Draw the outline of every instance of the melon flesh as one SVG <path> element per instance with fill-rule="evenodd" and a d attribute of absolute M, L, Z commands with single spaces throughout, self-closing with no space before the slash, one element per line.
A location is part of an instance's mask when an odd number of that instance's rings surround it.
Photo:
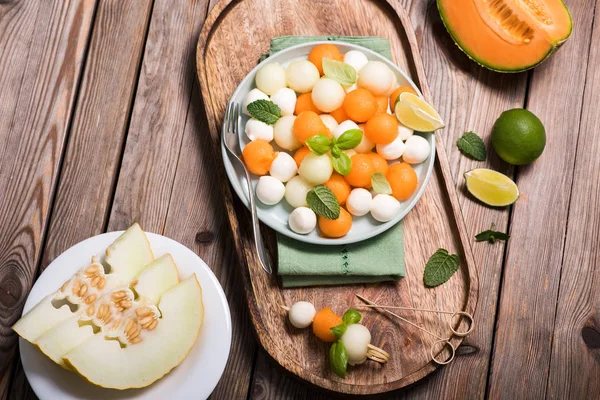
<path fill-rule="evenodd" d="M 61 357 L 97 333 L 102 336 L 110 333 L 113 325 L 118 319 L 126 318 L 129 310 L 141 305 L 153 305 L 157 304 L 162 294 L 179 283 L 177 268 L 170 254 L 166 254 L 145 267 L 135 281 L 135 290 L 139 297 L 132 306 L 121 312 L 116 311 L 113 304 L 111 310 L 110 323 L 106 324 L 94 315 L 89 316 L 85 313 L 75 315 L 60 323 L 44 333 L 34 342 L 44 354 L 61 366 L 66 367 Z M 120 287 L 107 293 L 96 302 L 84 307 L 95 307 L 95 311 L 98 312 L 99 304 L 111 304 L 111 299 L 114 293 L 125 292 L 130 299 L 134 300 L 134 294 L 129 287 Z"/>
<path fill-rule="evenodd" d="M 58 290 L 46 297 L 26 314 L 13 326 L 13 330 L 23 338 L 33 343 L 45 332 L 60 323 L 72 317 L 81 313 L 85 299 L 93 295 L 99 298 L 113 288 L 131 282 L 133 278 L 139 274 L 143 267 L 153 261 L 154 257 L 146 236 L 140 226 L 136 223 L 129 228 L 106 249 L 105 260 L 110 269 L 107 274 L 103 265 L 93 257 L 92 263 L 80 270 Z M 84 295 L 78 295 L 83 285 L 87 289 Z M 89 273 L 92 269 L 97 271 L 93 276 Z"/>
<path fill-rule="evenodd" d="M 109 340 L 101 335 L 95 335 L 68 353 L 64 358 L 65 363 L 92 383 L 106 388 L 123 389 L 145 387 L 159 379 L 178 365 L 184 360 L 196 341 L 203 321 L 202 290 L 194 274 L 163 294 L 158 305 L 162 316 L 152 331 L 142 330 L 135 343 L 122 344 L 123 336 L 118 340 Z"/>

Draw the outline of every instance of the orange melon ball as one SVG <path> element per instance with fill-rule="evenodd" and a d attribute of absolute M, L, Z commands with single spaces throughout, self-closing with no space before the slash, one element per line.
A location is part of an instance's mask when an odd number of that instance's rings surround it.
<path fill-rule="evenodd" d="M 307 155 L 311 153 L 310 149 L 308 147 L 304 146 L 300 148 L 294 153 L 293 157 L 299 169 L 301 163 Z"/>
<path fill-rule="evenodd" d="M 351 187 L 346 181 L 343 176 L 337 173 L 333 173 L 331 177 L 324 185 L 330 189 L 334 194 L 340 205 L 344 205 L 351 191 Z"/>
<path fill-rule="evenodd" d="M 410 86 L 406 85 L 402 86 L 400 86 L 393 91 L 390 96 L 390 107 L 394 110 L 396 102 L 398 97 L 401 93 L 406 92 L 412 93 L 416 95 L 418 95 L 416 91 Z"/>
<path fill-rule="evenodd" d="M 352 165 L 349 174 L 345 176 L 345 180 L 353 187 L 367 188 L 371 188 L 371 175 L 376 171 L 371 157 L 366 154 L 354 154 L 351 158 Z"/>
<path fill-rule="evenodd" d="M 317 109 L 312 100 L 311 92 L 301 94 L 297 97 L 294 112 L 295 115 L 298 115 L 304 111 L 311 111 L 321 115 L 321 111 Z"/>
<path fill-rule="evenodd" d="M 371 162 L 372 160 L 374 166 L 375 172 L 379 172 L 383 174 L 384 176 L 387 174 L 388 170 L 388 164 L 387 160 L 380 155 L 374 152 L 369 152 L 371 153 L 365 153 L 371 158 Z"/>
<path fill-rule="evenodd" d="M 398 135 L 398 122 L 395 116 L 388 114 L 380 114 L 374 116 L 370 119 L 369 119 L 365 125 L 364 133 L 370 141 L 376 144 L 388 144 L 394 141 Z"/>
<path fill-rule="evenodd" d="M 375 99 L 377 103 L 377 109 L 375 113 L 375 115 L 388 113 L 387 112 L 389 99 L 387 97 L 383 96 L 376 96 Z"/>
<path fill-rule="evenodd" d="M 339 238 L 345 236 L 350 230 L 352 226 L 352 217 L 344 208 L 340 208 L 340 214 L 337 220 L 332 220 L 319 216 L 318 219 L 318 225 L 321 232 L 325 237 L 332 238 Z M 314 321 L 313 324 L 314 327 Z"/>
<path fill-rule="evenodd" d="M 243 161 L 250 172 L 256 175 L 266 175 L 269 171 L 271 165 L 276 155 L 274 152 L 273 148 L 266 140 L 255 140 L 246 145 L 242 153 Z"/>
<path fill-rule="evenodd" d="M 330 307 L 325 307 L 317 312 L 314 316 L 312 326 L 314 335 L 325 342 L 335 342 L 337 339 L 331 331 L 331 328 L 340 325 L 343 321 L 341 316 L 339 316 L 332 311 Z"/>
<path fill-rule="evenodd" d="M 392 189 L 392 196 L 401 201 L 407 200 L 412 195 L 416 188 L 418 183 L 418 178 L 413 168 L 407 163 L 400 163 L 389 166 L 386 177 Z"/>
<path fill-rule="evenodd" d="M 343 106 L 331 112 L 330 113 L 331 116 L 340 124 L 345 121 L 349 119 L 349 118 L 344 109 Z"/>
<path fill-rule="evenodd" d="M 320 74 L 323 75 L 324 73 L 322 65 L 322 59 L 327 58 L 338 61 L 343 61 L 343 57 L 338 49 L 335 45 L 331 44 L 321 44 L 314 47 L 310 52 L 308 56 L 308 60 L 316 66 Z"/>
<path fill-rule="evenodd" d="M 366 89 L 359 88 L 347 94 L 344 100 L 343 108 L 349 118 L 356 122 L 365 122 L 371 118 L 376 113 L 378 106 L 375 97 Z"/>
<path fill-rule="evenodd" d="M 323 134 L 331 138 L 331 133 L 322 121 L 318 114 L 312 111 L 302 111 L 296 118 L 293 125 L 293 133 L 297 140 L 304 144 L 305 144 L 306 140 L 316 135 Z"/>

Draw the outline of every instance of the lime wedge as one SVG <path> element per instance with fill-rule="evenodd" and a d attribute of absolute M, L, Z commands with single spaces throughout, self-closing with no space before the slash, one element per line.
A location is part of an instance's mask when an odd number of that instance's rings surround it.
<path fill-rule="evenodd" d="M 407 92 L 401 93 L 395 106 L 395 113 L 398 120 L 404 125 L 413 130 L 421 132 L 431 132 L 444 127 L 444 123 L 435 109 L 429 104 L 413 93 Z"/>
<path fill-rule="evenodd" d="M 507 206 L 514 203 L 519 197 L 519 191 L 517 185 L 510 178 L 503 174 L 489 169 L 482 168 L 470 170 L 464 174 L 467 189 L 476 198 L 489 206 L 500 207 Z"/>

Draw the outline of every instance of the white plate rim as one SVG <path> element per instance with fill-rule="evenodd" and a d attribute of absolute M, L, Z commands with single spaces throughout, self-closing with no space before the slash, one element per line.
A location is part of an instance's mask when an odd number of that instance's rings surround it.
<path fill-rule="evenodd" d="M 55 386 L 57 393 L 47 393 L 48 387 L 46 378 L 32 371 L 33 362 L 43 363 L 57 369 L 52 373 L 70 374 L 68 379 L 91 388 L 97 393 L 104 393 L 94 398 L 150 398 L 157 398 L 156 394 L 151 391 L 162 382 L 167 382 L 189 360 L 186 371 L 180 370 L 181 374 L 187 374 L 184 378 L 178 377 L 186 386 L 178 385 L 195 398 L 208 398 L 218 383 L 228 362 L 232 339 L 232 323 L 230 309 L 224 292 L 217 278 L 205 262 L 194 252 L 179 242 L 158 234 L 146 232 L 156 259 L 165 252 L 157 253 L 155 247 L 167 247 L 175 260 L 186 258 L 196 265 L 183 268 L 194 271 L 181 277 L 186 277 L 195 272 L 203 291 L 205 319 L 198 340 L 182 364 L 152 385 L 146 388 L 121 391 L 99 388 L 88 383 L 82 378 L 74 373 L 64 370 L 49 359 L 28 342 L 19 337 L 19 348 L 24 372 L 35 394 L 42 400 L 59 398 L 64 399 L 72 395 Z M 44 287 L 49 276 L 55 273 L 70 256 L 78 251 L 84 256 L 80 264 L 70 268 L 76 270 L 88 264 L 90 255 L 103 253 L 105 248 L 125 231 L 114 231 L 105 233 L 88 238 L 72 246 L 52 261 L 39 277 L 29 293 L 24 307 L 23 315 L 44 297 L 59 286 Z M 206 329 L 218 331 L 219 343 L 209 346 L 220 350 L 220 358 L 210 358 L 212 375 L 201 380 L 190 379 L 187 373 L 190 368 L 197 369 L 199 363 L 192 360 L 208 345 L 200 342 L 203 336 L 207 335 Z M 220 321 L 212 321 L 221 325 L 217 327 L 206 328 L 208 314 L 210 322 L 212 317 L 210 313 L 217 316 Z M 207 294 L 218 301 L 214 306 L 208 307 L 206 300 Z M 181 273 L 181 264 L 177 263 L 178 267 Z M 66 271 L 61 274 L 71 276 Z M 202 386 L 194 386 L 201 382 Z"/>
<path fill-rule="evenodd" d="M 266 212 L 257 208 L 258 217 L 261 222 L 283 235 L 302 242 L 320 245 L 345 245 L 360 242 L 374 237 L 388 230 L 398 223 L 412 210 L 423 194 L 432 174 L 435 163 L 436 141 L 434 132 L 421 133 L 426 136 L 431 145 L 425 177 L 415 193 L 411 197 L 409 202 L 402 212 L 392 220 L 381 224 L 371 231 L 356 238 L 350 238 L 344 237 L 336 239 L 303 235 L 294 232 L 286 225 L 281 224 L 270 218 L 265 218 Z M 254 77 L 258 69 L 269 62 L 273 62 L 275 58 L 283 57 L 287 54 L 296 50 L 321 44 L 332 44 L 361 51 L 385 63 L 397 74 L 403 77 L 406 82 L 418 93 L 419 97 L 424 98 L 420 90 L 409 76 L 392 62 L 380 54 L 362 46 L 340 41 L 314 41 L 295 45 L 280 51 L 265 59 L 252 69 L 237 86 L 230 99 L 236 99 L 246 82 Z M 250 209 L 249 200 L 247 196 L 246 181 L 244 176 L 237 176 L 232 158 L 221 140 L 221 154 L 227 175 L 230 183 L 238 197 L 246 207 Z M 221 126 L 221 136 L 225 127 Z M 240 137 L 244 130 L 240 129 Z"/>

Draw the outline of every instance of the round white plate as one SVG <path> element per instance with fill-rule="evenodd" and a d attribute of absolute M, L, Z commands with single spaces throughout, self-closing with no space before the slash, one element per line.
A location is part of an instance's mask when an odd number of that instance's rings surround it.
<path fill-rule="evenodd" d="M 266 206 L 257 199 L 257 210 L 260 221 L 280 233 L 297 240 L 308 243 L 330 245 L 350 244 L 368 239 L 384 232 L 396 224 L 412 209 L 423 193 L 432 172 L 435 158 L 435 135 L 431 133 L 417 133 L 428 140 L 431 147 L 430 157 L 425 162 L 413 166 L 418 178 L 419 183 L 413 195 L 401 204 L 401 209 L 395 219 L 385 223 L 381 223 L 372 218 L 370 214 L 360 217 L 353 217 L 353 226 L 346 236 L 338 239 L 320 237 L 317 229 L 306 235 L 301 235 L 294 232 L 288 227 L 288 216 L 294 210 L 284 199 L 275 206 Z M 342 42 L 328 41 L 326 42 L 314 42 L 297 45 L 281 51 L 271 56 L 259 64 L 247 75 L 234 92 L 230 100 L 242 104 L 249 91 L 255 88 L 254 80 L 257 70 L 265 64 L 277 62 L 285 67 L 292 61 L 296 59 L 307 59 L 309 52 L 314 46 L 322 43 L 335 44 L 343 54 L 351 50 L 358 50 L 364 53 L 369 60 L 377 60 L 383 62 L 389 66 L 395 74 L 400 85 L 408 85 L 412 87 L 422 96 L 419 90 L 409 76 L 387 59 L 379 54 L 363 47 Z M 241 165 L 231 157 L 222 143 L 222 156 L 228 177 L 237 195 L 248 208 L 249 206 L 246 179 L 244 171 Z M 245 125 L 249 118 L 243 114 L 239 128 L 240 136 L 240 143 L 242 150 L 250 141 L 244 133 Z M 255 188 L 259 178 L 253 176 L 253 185 Z M 280 150 L 272 141 L 276 150 Z"/>
<path fill-rule="evenodd" d="M 24 371 L 35 393 L 41 400 L 96 399 L 205 399 L 212 393 L 223 372 L 230 352 L 232 329 L 230 312 L 225 295 L 216 277 L 205 263 L 193 252 L 178 242 L 160 235 L 147 233 L 155 258 L 169 252 L 178 266 L 180 278 L 185 278 L 195 273 L 201 286 L 205 311 L 204 320 L 198 340 L 184 361 L 163 378 L 146 388 L 121 391 L 102 388 L 92 385 L 76 374 L 63 369 L 48 358 L 27 341 L 20 339 L 20 354 Z M 56 290 L 79 269 L 89 264 L 92 255 L 103 255 L 106 248 L 123 232 L 111 232 L 90 238 L 75 245 L 56 258 L 41 275 L 32 288 L 24 308 L 24 314 L 46 296 Z"/>

